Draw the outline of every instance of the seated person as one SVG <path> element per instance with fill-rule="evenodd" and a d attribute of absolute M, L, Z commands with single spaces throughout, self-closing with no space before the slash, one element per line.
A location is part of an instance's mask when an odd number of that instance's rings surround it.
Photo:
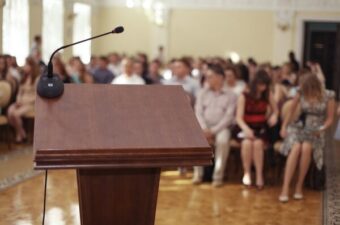
<path fill-rule="evenodd" d="M 324 86 L 317 75 L 311 73 L 307 73 L 302 76 L 300 84 L 300 90 L 293 100 L 291 108 L 293 113 L 289 113 L 283 122 L 281 130 L 281 136 L 285 139 L 280 150 L 283 155 L 287 156 L 284 178 L 281 193 L 278 200 L 282 202 L 287 202 L 289 198 L 291 182 L 296 168 L 299 168 L 294 197 L 295 200 L 299 200 L 303 199 L 303 186 L 307 172 L 309 168 L 312 158 L 314 161 L 318 170 L 321 171 L 324 164 L 323 154 L 326 150 L 326 132 L 332 125 L 334 120 L 335 106 L 335 93 L 332 91 L 325 90 Z M 300 107 L 300 114 L 299 119 L 290 124 L 289 123 L 294 113 L 294 111 Z"/>
<path fill-rule="evenodd" d="M 107 84 L 111 83 L 114 78 L 114 74 L 108 69 L 108 61 L 106 57 L 104 56 L 103 56 L 99 58 L 98 63 L 98 68 L 94 70 L 93 76 L 95 84 L 96 83 Z"/>
<path fill-rule="evenodd" d="M 215 166 L 213 176 L 213 186 L 217 187 L 222 185 L 226 163 L 229 152 L 229 142 L 230 134 L 229 127 L 233 120 L 237 98 L 235 94 L 224 86 L 225 82 L 225 76 L 222 67 L 215 65 L 210 65 L 206 74 L 206 79 L 208 86 L 200 91 L 198 95 L 195 110 L 197 118 L 202 128 L 207 139 L 210 144 L 215 144 Z M 203 177 L 203 167 L 194 167 L 194 172 L 193 183 L 197 184 L 201 182 Z"/>
<path fill-rule="evenodd" d="M 134 73 L 133 63 L 132 59 L 126 58 L 122 60 L 122 67 L 123 73 L 119 76 L 114 79 L 112 83 L 113 84 L 121 84 L 140 85 L 144 85 L 145 83 L 145 81 L 139 76 Z"/>
<path fill-rule="evenodd" d="M 187 60 L 183 58 L 184 59 L 179 59 L 175 60 L 172 64 L 173 75 L 171 79 L 169 80 L 164 80 L 163 84 L 168 85 L 182 85 L 183 88 L 188 95 L 190 99 L 192 105 L 194 105 L 195 99 L 200 86 L 199 82 L 190 75 L 191 73 L 191 68 L 190 64 Z"/>
<path fill-rule="evenodd" d="M 236 117 L 237 123 L 241 131 L 237 133 L 237 137 L 240 139 L 241 145 L 241 156 L 243 165 L 244 173 L 242 181 L 245 186 L 249 186 L 252 184 L 251 177 L 251 167 L 254 162 L 256 173 L 256 187 L 261 190 L 263 188 L 264 184 L 263 174 L 264 148 L 265 143 L 268 142 L 268 125 L 271 127 L 277 123 L 278 110 L 277 105 L 270 90 L 271 81 L 267 73 L 263 70 L 259 70 L 255 75 L 249 86 L 249 90 L 240 96 L 238 100 Z M 269 108 L 271 108 L 271 115 L 267 117 Z"/>
<path fill-rule="evenodd" d="M 26 59 L 26 63 L 23 69 L 24 75 L 19 86 L 19 90 L 17 95 L 16 102 L 11 105 L 8 110 L 8 119 L 10 124 L 14 127 L 16 135 L 16 142 L 22 142 L 27 136 L 25 131 L 23 127 L 22 117 L 26 114 L 34 111 L 35 100 L 36 96 L 36 87 L 39 77 L 40 73 L 40 69 L 39 64 L 36 63 L 34 59 L 30 57 Z"/>

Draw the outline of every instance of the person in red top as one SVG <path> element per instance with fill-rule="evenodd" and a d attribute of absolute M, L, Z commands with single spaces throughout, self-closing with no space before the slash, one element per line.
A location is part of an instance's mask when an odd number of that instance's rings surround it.
<path fill-rule="evenodd" d="M 241 155 L 244 171 L 244 175 L 242 181 L 244 185 L 249 186 L 252 184 L 250 175 L 252 162 L 254 162 L 256 173 L 256 185 L 258 189 L 262 189 L 264 184 L 263 173 L 264 148 L 267 138 L 267 126 L 273 126 L 277 123 L 278 113 L 278 109 L 271 92 L 270 89 L 271 80 L 267 73 L 263 70 L 259 70 L 250 84 L 249 89 L 239 97 L 237 105 L 237 112 L 236 117 L 237 123 L 241 130 L 237 135 L 240 140 L 241 138 Z M 271 112 L 268 118 L 268 111 L 269 107 Z"/>

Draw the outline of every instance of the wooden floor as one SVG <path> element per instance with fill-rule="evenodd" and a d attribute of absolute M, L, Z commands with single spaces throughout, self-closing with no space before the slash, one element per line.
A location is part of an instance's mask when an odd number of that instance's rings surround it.
<path fill-rule="evenodd" d="M 253 189 L 245 189 L 239 184 L 227 184 L 220 188 L 214 188 L 207 184 L 193 186 L 189 175 L 185 178 L 179 176 L 177 172 L 162 172 L 156 216 L 156 225 L 210 225 L 240 224 L 249 225 L 278 225 L 282 224 L 297 225 L 305 224 L 312 225 L 321 225 L 321 197 L 323 193 L 309 190 L 305 192 L 305 201 L 291 201 L 287 204 L 278 203 L 279 187 L 268 187 L 261 191 Z M 0 225 L 37 225 L 41 223 L 44 175 L 39 175 L 0 192 Z M 46 225 L 73 225 L 80 224 L 75 172 L 71 170 L 50 171 L 49 176 Z"/>

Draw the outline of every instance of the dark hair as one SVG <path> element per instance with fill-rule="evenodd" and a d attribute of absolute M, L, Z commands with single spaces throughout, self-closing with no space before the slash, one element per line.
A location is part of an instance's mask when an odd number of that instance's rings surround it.
<path fill-rule="evenodd" d="M 29 77 L 31 76 L 31 84 L 33 85 L 38 77 L 40 76 L 40 68 L 38 63 L 31 57 L 27 57 L 26 60 L 26 64 L 28 64 L 31 68 L 31 74 L 26 73 L 25 72 L 20 84 L 24 84 Z"/>
<path fill-rule="evenodd" d="M 223 70 L 226 71 L 230 71 L 234 74 L 237 79 L 239 78 L 239 73 L 238 69 L 234 66 L 228 66 Z"/>
<path fill-rule="evenodd" d="M 255 97 L 257 96 L 257 87 L 259 84 L 263 84 L 267 86 L 267 89 L 261 94 L 260 99 L 264 100 L 268 102 L 269 102 L 269 97 L 271 80 L 269 76 L 266 71 L 262 70 L 258 70 L 260 71 L 257 71 L 254 78 L 250 84 L 250 96 Z"/>
<path fill-rule="evenodd" d="M 250 57 L 249 59 L 248 57 L 248 64 L 255 66 L 257 66 L 257 63 L 254 58 Z"/>
<path fill-rule="evenodd" d="M 249 81 L 249 70 L 247 66 L 242 63 L 240 64 L 238 64 L 237 67 L 240 72 L 240 80 L 241 78 L 244 82 L 248 83 Z"/>
<path fill-rule="evenodd" d="M 107 63 L 108 61 L 107 57 L 105 56 L 100 56 L 99 59 Z"/>
<path fill-rule="evenodd" d="M 176 62 L 179 62 L 185 65 L 185 67 L 188 67 L 186 68 L 191 69 L 191 65 L 187 58 L 183 58 L 185 57 L 178 59 L 177 58 Z"/>
<path fill-rule="evenodd" d="M 41 42 L 41 35 L 35 35 L 34 37 L 34 41 L 39 42 Z"/>
<path fill-rule="evenodd" d="M 224 71 L 222 67 L 220 65 L 216 64 L 208 64 L 208 70 L 210 70 L 214 72 L 214 73 L 223 77 L 225 77 Z"/>

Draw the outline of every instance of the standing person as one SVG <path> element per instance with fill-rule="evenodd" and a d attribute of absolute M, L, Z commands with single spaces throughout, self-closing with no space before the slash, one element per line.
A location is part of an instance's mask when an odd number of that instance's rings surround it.
<path fill-rule="evenodd" d="M 222 67 L 215 65 L 210 65 L 207 71 L 206 80 L 209 86 L 201 90 L 198 95 L 195 107 L 196 116 L 207 139 L 210 144 L 215 144 L 215 166 L 213 176 L 213 186 L 217 187 L 223 185 L 223 180 L 225 168 L 229 152 L 229 146 L 230 132 L 229 128 L 233 120 L 236 106 L 236 95 L 225 87 L 224 82 L 225 75 Z M 196 184 L 201 183 L 203 178 L 203 167 L 194 167 L 193 183 Z"/>
<path fill-rule="evenodd" d="M 26 61 L 25 65 L 23 69 L 24 75 L 19 86 L 19 90 L 17 95 L 16 102 L 11 105 L 8 110 L 8 118 L 10 125 L 14 126 L 16 137 L 16 142 L 21 142 L 25 140 L 27 136 L 25 131 L 23 127 L 22 117 L 26 114 L 30 112 L 34 111 L 35 100 L 36 96 L 36 88 L 38 80 L 39 80 L 40 70 L 39 66 L 33 58 L 29 57 Z"/>
<path fill-rule="evenodd" d="M 37 51 L 40 52 L 42 51 L 42 39 L 41 35 L 35 35 L 34 37 L 30 51 L 30 56 L 33 56 Z"/>
<path fill-rule="evenodd" d="M 111 83 L 115 76 L 108 68 L 108 59 L 104 56 L 100 56 L 98 62 L 98 68 L 93 72 L 93 76 L 95 83 L 106 84 L 107 84 Z"/>
<path fill-rule="evenodd" d="M 134 64 L 131 58 L 126 58 L 122 60 L 122 69 L 123 73 L 119 76 L 115 78 L 112 82 L 112 84 L 125 84 L 140 85 L 144 85 L 145 83 L 145 81 L 139 76 L 135 74 L 134 73 Z"/>
<path fill-rule="evenodd" d="M 296 59 L 295 55 L 293 51 L 290 51 L 288 57 L 289 57 L 289 61 L 292 66 L 292 72 L 297 73 L 299 72 L 300 67 L 299 63 Z"/>
<path fill-rule="evenodd" d="M 293 112 L 285 118 L 280 132 L 282 137 L 285 138 L 281 149 L 281 153 L 287 156 L 284 178 L 282 189 L 279 199 L 282 202 L 287 202 L 289 199 L 289 191 L 290 183 L 296 167 L 299 163 L 299 170 L 298 177 L 293 198 L 298 200 L 303 198 L 303 186 L 305 177 L 309 167 L 312 155 L 318 169 L 321 170 L 323 166 L 323 153 L 325 149 L 325 131 L 332 126 L 335 108 L 334 92 L 325 90 L 322 84 L 316 75 L 310 73 L 306 73 L 301 77 L 300 90 L 293 100 L 292 106 Z M 302 111 L 299 120 L 288 126 L 288 124 L 298 105 Z"/>
<path fill-rule="evenodd" d="M 262 189 L 264 185 L 263 173 L 264 147 L 267 141 L 267 131 L 268 125 L 271 127 L 277 123 L 278 115 L 278 110 L 270 89 L 271 80 L 266 72 L 262 70 L 259 70 L 250 84 L 249 91 L 246 92 L 239 97 L 237 105 L 237 112 L 236 117 L 237 123 L 241 130 L 237 135 L 241 140 L 241 156 L 243 165 L 244 173 L 242 181 L 244 185 L 249 186 L 252 184 L 251 177 L 251 166 L 253 162 L 256 170 L 256 185 L 258 189 Z M 271 109 L 272 114 L 268 117 L 267 116 L 269 106 Z"/>

